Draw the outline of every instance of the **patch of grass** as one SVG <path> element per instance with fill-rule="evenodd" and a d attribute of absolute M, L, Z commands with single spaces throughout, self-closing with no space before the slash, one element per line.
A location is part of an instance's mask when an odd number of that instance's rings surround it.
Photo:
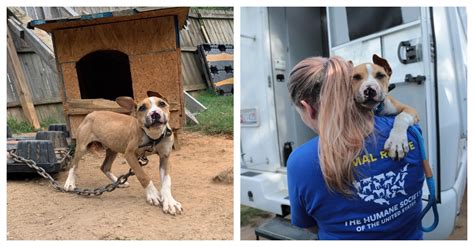
<path fill-rule="evenodd" d="M 29 123 L 25 121 L 19 121 L 14 118 L 9 117 L 8 119 L 7 117 L 7 125 L 10 129 L 13 134 L 24 133 L 31 132 L 35 131 L 34 127 Z"/>
<path fill-rule="evenodd" d="M 13 134 L 27 133 L 36 131 L 33 126 L 29 123 L 25 121 L 19 121 L 15 118 L 9 117 L 7 120 L 7 125 L 10 129 Z M 47 117 L 49 118 L 43 119 L 40 123 L 41 129 L 47 129 L 50 124 L 55 123 L 61 123 L 64 121 L 60 121 L 52 117 Z"/>
<path fill-rule="evenodd" d="M 205 134 L 214 135 L 222 134 L 231 135 L 233 134 L 233 96 L 217 96 L 214 92 L 210 91 L 199 92 L 195 98 L 205 106 L 208 108 L 204 111 L 196 115 L 196 117 L 200 124 L 198 125 L 193 124 L 186 127 L 186 129 L 193 131 L 201 131 L 205 133 Z"/>
<path fill-rule="evenodd" d="M 242 205 L 241 204 L 240 210 L 241 208 L 240 218 L 241 216 L 240 223 L 241 221 L 241 226 L 245 226 L 250 224 L 254 224 L 255 223 L 255 219 L 259 217 L 262 218 L 267 218 L 271 216 L 271 214 L 265 211 L 264 211 L 250 207 L 249 207 Z"/>

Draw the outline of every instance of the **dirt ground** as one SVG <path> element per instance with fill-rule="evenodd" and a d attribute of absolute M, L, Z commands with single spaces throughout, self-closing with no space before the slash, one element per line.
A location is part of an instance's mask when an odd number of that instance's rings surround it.
<path fill-rule="evenodd" d="M 466 188 L 465 193 L 461 207 L 460 213 L 458 217 L 454 231 L 447 240 L 467 240 L 467 190 Z M 257 217 L 253 219 L 251 223 L 245 226 L 241 226 L 241 240 L 256 240 L 255 232 L 255 228 L 269 220 L 274 216 L 270 217 Z"/>
<path fill-rule="evenodd" d="M 227 136 L 212 137 L 193 132 L 184 132 L 180 137 L 181 149 L 173 151 L 170 161 L 172 165 L 171 175 L 172 179 L 172 191 L 174 198 L 183 205 L 184 211 L 183 215 L 173 216 L 164 214 L 161 207 L 155 207 L 147 204 L 144 191 L 135 176 L 129 179 L 130 187 L 116 190 L 110 193 L 104 193 L 101 197 L 86 198 L 71 194 L 56 192 L 45 179 L 7 180 L 7 240 L 47 240 L 64 239 L 75 240 L 130 239 L 138 240 L 181 239 L 233 239 L 233 184 L 217 183 L 212 179 L 221 172 L 233 166 L 233 140 Z M 95 188 L 109 183 L 109 181 L 99 168 L 103 160 L 104 154 L 100 152 L 100 157 L 89 153 L 81 162 L 77 171 L 77 187 Z M 151 177 L 158 189 L 160 184 L 158 164 L 160 159 L 156 156 L 149 156 L 150 162 L 144 169 Z M 116 176 L 128 172 L 128 166 L 122 156 L 118 156 L 114 163 L 112 170 Z M 63 185 L 68 172 L 60 172 L 56 177 Z"/>

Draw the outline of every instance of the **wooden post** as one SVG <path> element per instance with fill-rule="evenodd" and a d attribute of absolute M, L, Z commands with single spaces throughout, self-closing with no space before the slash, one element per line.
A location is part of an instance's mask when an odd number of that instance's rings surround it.
<path fill-rule="evenodd" d="M 57 67 L 54 53 L 49 47 L 49 46 L 44 43 L 43 40 L 38 37 L 35 33 L 21 25 L 15 22 L 12 18 L 8 18 L 7 22 L 9 27 L 12 34 L 15 35 L 26 42 L 33 51 L 45 62 L 48 67 L 50 67 L 53 72 L 57 73 Z"/>
<path fill-rule="evenodd" d="M 7 65 L 11 70 L 13 79 L 16 89 L 24 114 L 35 129 L 40 129 L 40 124 L 32 101 L 31 94 L 28 87 L 22 65 L 18 57 L 13 41 L 11 34 L 10 29 L 6 28 L 8 29 L 7 36 L 8 43 L 7 48 L 8 58 Z"/>

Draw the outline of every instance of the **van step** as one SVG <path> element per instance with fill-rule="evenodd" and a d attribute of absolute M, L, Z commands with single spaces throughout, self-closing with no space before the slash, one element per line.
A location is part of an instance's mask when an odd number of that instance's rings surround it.
<path fill-rule="evenodd" d="M 253 177 L 262 174 L 257 172 L 248 171 L 248 172 L 241 173 L 241 176 Z"/>
<path fill-rule="evenodd" d="M 308 230 L 296 227 L 291 224 L 289 220 L 281 217 L 276 217 L 263 224 L 255 229 L 256 239 L 259 240 L 261 236 L 266 239 L 273 240 L 318 240 L 317 234 L 308 231 Z"/>

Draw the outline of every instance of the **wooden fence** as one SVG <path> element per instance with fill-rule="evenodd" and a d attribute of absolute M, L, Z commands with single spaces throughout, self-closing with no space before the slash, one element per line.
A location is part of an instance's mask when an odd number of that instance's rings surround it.
<path fill-rule="evenodd" d="M 52 72 L 50 68 L 44 64 L 40 57 L 30 50 L 17 48 L 18 56 L 24 71 L 27 83 L 30 93 L 39 121 L 44 121 L 48 119 L 53 119 L 59 122 L 65 122 L 60 95 L 60 85 L 56 73 Z M 27 121 L 21 107 L 16 87 L 14 86 L 16 82 L 16 77 L 12 76 L 12 72 L 10 67 L 7 68 L 7 113 L 9 118 L 14 118 L 19 121 Z"/>

